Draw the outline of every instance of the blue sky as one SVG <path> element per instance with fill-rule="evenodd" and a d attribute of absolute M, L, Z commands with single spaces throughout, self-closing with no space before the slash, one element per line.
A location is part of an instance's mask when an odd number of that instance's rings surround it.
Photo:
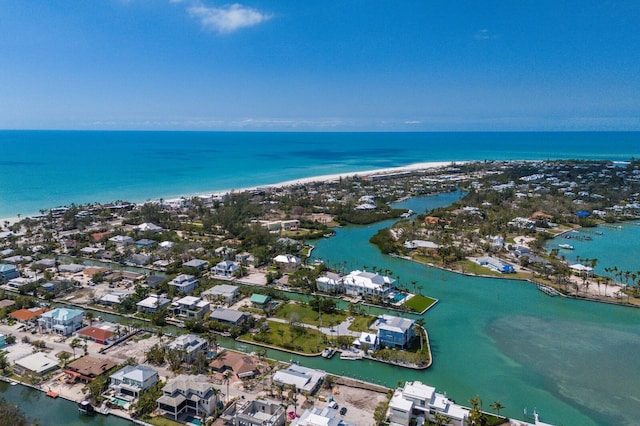
<path fill-rule="evenodd" d="M 289 0 L 228 3 L 210 0 L 3 0 L 0 4 L 0 129 L 182 129 L 205 130 L 370 130 L 417 131 L 448 130 L 640 130 L 640 1 L 540 1 L 528 0 L 480 1 Z"/>

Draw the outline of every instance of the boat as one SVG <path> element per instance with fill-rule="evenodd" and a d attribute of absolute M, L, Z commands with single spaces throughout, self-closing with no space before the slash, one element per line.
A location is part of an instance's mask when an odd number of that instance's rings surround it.
<path fill-rule="evenodd" d="M 59 395 L 58 393 L 51 390 L 49 390 L 46 392 L 46 396 L 49 397 L 56 399 Z"/>
<path fill-rule="evenodd" d="M 336 352 L 336 350 L 330 347 L 327 347 L 322 351 L 321 356 L 328 359 L 332 358 L 333 356 Z"/>
<path fill-rule="evenodd" d="M 88 400 L 83 400 L 77 404 L 78 406 L 78 410 L 82 413 L 88 415 L 92 415 L 95 413 L 95 409 Z"/>
<path fill-rule="evenodd" d="M 350 351 L 342 351 L 340 355 L 340 359 L 343 360 L 359 360 L 363 358 L 363 356 L 360 352 Z"/>
<path fill-rule="evenodd" d="M 561 248 L 567 250 L 572 250 L 575 248 L 572 245 L 568 244 L 559 244 L 559 248 Z"/>

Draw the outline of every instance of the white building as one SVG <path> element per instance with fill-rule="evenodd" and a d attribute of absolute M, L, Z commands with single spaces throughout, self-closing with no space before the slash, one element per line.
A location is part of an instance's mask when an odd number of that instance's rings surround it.
<path fill-rule="evenodd" d="M 435 421 L 434 414 L 439 413 L 449 418 L 451 420 L 446 424 L 456 426 L 467 426 L 466 421 L 470 413 L 469 409 L 456 404 L 444 395 L 435 392 L 435 388 L 424 384 L 418 381 L 406 382 L 403 388 L 397 388 L 394 393 L 389 403 L 388 413 L 387 414 L 390 422 L 390 426 L 409 426 L 411 419 L 422 417 L 427 420 Z"/>
<path fill-rule="evenodd" d="M 171 416 L 176 421 L 181 414 L 185 412 L 193 413 L 195 415 L 209 416 L 214 412 L 218 399 L 214 392 L 213 387 L 206 376 L 202 375 L 185 375 L 181 374 L 174 378 L 168 380 L 167 384 L 162 388 L 163 394 L 158 400 L 158 409 L 162 414 Z"/>
<path fill-rule="evenodd" d="M 276 372 L 273 377 L 273 382 L 285 385 L 294 385 L 298 392 L 307 392 L 311 394 L 317 390 L 322 382 L 326 374 L 324 371 L 307 368 L 302 366 L 294 364 L 287 368 Z"/>
<path fill-rule="evenodd" d="M 167 284 L 173 286 L 177 289 L 176 290 L 183 293 L 188 294 L 196 288 L 198 284 L 198 280 L 192 275 L 184 274 L 180 274 Z"/>
<path fill-rule="evenodd" d="M 186 296 L 172 303 L 168 309 L 169 313 L 175 316 L 187 319 L 202 319 L 210 310 L 210 306 L 209 302 L 198 297 L 190 296 Z"/>
<path fill-rule="evenodd" d="M 363 296 L 377 295 L 383 297 L 388 296 L 392 289 L 394 288 L 395 280 L 390 277 L 364 271 L 356 270 L 345 276 L 341 276 L 334 273 L 327 273 L 324 277 L 320 277 L 316 282 L 317 287 L 321 291 L 333 294 L 341 293 L 345 293 L 350 295 Z"/>
<path fill-rule="evenodd" d="M 150 388 L 158 382 L 158 372 L 151 368 L 146 366 L 134 366 L 128 365 L 110 376 L 110 383 L 109 387 L 115 391 L 115 396 L 127 400 L 138 398 L 141 392 Z"/>

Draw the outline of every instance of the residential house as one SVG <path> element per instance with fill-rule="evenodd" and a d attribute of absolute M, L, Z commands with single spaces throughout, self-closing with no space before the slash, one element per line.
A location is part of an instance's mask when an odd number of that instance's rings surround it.
<path fill-rule="evenodd" d="M 16 360 L 14 368 L 15 373 L 22 376 L 31 375 L 38 376 L 42 376 L 59 368 L 58 360 L 47 354 L 42 352 L 37 352 Z"/>
<path fill-rule="evenodd" d="M 168 306 L 171 302 L 171 300 L 167 298 L 163 297 L 159 295 L 151 295 L 136 304 L 138 312 L 148 314 L 154 314 Z"/>
<path fill-rule="evenodd" d="M 138 398 L 140 393 L 150 388 L 158 382 L 158 372 L 150 367 L 138 365 L 136 366 L 128 365 L 110 376 L 110 381 L 109 388 L 113 389 L 116 397 L 128 400 L 132 400 Z"/>
<path fill-rule="evenodd" d="M 222 247 L 219 247 L 214 250 L 214 254 L 215 256 L 224 260 L 229 260 L 231 259 L 236 255 L 237 251 L 236 249 L 225 246 L 220 246 Z"/>
<path fill-rule="evenodd" d="M 139 232 L 143 233 L 145 232 L 158 233 L 163 231 L 163 228 L 159 226 L 152 223 L 143 223 L 139 225 L 134 228 Z"/>
<path fill-rule="evenodd" d="M 209 318 L 211 319 L 230 326 L 237 326 L 245 322 L 250 316 L 250 314 L 231 309 L 223 308 L 218 308 L 211 312 Z"/>
<path fill-rule="evenodd" d="M 398 317 L 384 314 L 378 317 L 378 319 L 372 327 L 377 329 L 377 333 L 379 344 L 382 347 L 386 346 L 392 348 L 405 348 L 415 336 L 415 321 L 407 318 Z"/>
<path fill-rule="evenodd" d="M 119 305 L 123 300 L 129 296 L 129 294 L 124 292 L 111 292 L 102 296 L 98 301 L 98 303 L 103 305 L 110 306 Z"/>
<path fill-rule="evenodd" d="M 239 268 L 240 266 L 229 260 L 225 260 L 218 263 L 211 269 L 211 273 L 215 275 L 226 277 L 233 277 L 235 273 Z"/>
<path fill-rule="evenodd" d="M 10 313 L 9 316 L 13 318 L 19 322 L 25 324 L 32 322 L 39 317 L 49 309 L 42 307 L 33 307 L 31 308 L 26 308 L 20 309 Z"/>
<path fill-rule="evenodd" d="M 515 270 L 513 266 L 496 258 L 487 256 L 481 257 L 476 259 L 476 263 L 487 268 L 504 274 L 509 273 L 515 273 Z"/>
<path fill-rule="evenodd" d="M 187 267 L 194 268 L 198 270 L 205 270 L 208 264 L 208 262 L 204 260 L 198 259 L 193 259 L 189 261 L 182 264 L 183 267 Z"/>
<path fill-rule="evenodd" d="M 421 417 L 430 421 L 435 421 L 436 413 L 447 417 L 450 419 L 447 424 L 455 426 L 466 426 L 469 413 L 469 409 L 456 404 L 444 395 L 435 392 L 435 388 L 425 385 L 418 381 L 404 383 L 404 388 L 397 388 L 394 393 L 390 401 L 387 415 L 392 426 L 407 426 L 415 419 Z"/>
<path fill-rule="evenodd" d="M 274 263 L 283 270 L 290 272 L 299 269 L 302 263 L 300 258 L 296 256 L 289 254 L 283 254 L 277 256 L 273 259 Z"/>
<path fill-rule="evenodd" d="M 202 319 L 210 310 L 210 306 L 209 302 L 202 299 L 202 298 L 191 296 L 186 296 L 174 302 L 169 306 L 168 311 L 171 315 L 182 318 L 189 319 Z"/>
<path fill-rule="evenodd" d="M 194 415 L 209 416 L 213 413 L 218 402 L 217 394 L 214 390 L 212 385 L 208 381 L 207 377 L 203 375 L 185 375 L 181 374 L 174 378 L 168 380 L 167 384 L 162 388 L 163 395 L 158 400 L 158 409 L 163 415 L 167 415 L 177 421 L 179 416 L 185 413 L 190 413 Z"/>
<path fill-rule="evenodd" d="M 222 284 L 213 287 L 201 293 L 201 296 L 205 297 L 211 301 L 221 300 L 227 304 L 232 304 L 238 296 L 238 287 L 233 285 Z"/>
<path fill-rule="evenodd" d="M 305 410 L 301 416 L 293 420 L 290 424 L 290 426 L 315 426 L 319 425 L 326 426 L 356 426 L 338 417 L 338 409 L 327 407 L 313 407 L 315 408 Z"/>
<path fill-rule="evenodd" d="M 326 293 L 333 294 L 337 294 L 344 293 L 343 276 L 340 274 L 331 272 L 327 272 L 324 276 L 320 277 L 316 280 L 316 285 L 318 290 Z"/>
<path fill-rule="evenodd" d="M 264 309 L 269 306 L 268 305 L 271 300 L 270 296 L 255 293 L 251 295 L 250 302 L 252 306 L 253 307 L 259 309 Z"/>
<path fill-rule="evenodd" d="M 193 334 L 186 334 L 184 335 L 180 335 L 165 347 L 169 350 L 175 350 L 180 351 L 183 355 L 183 361 L 188 362 L 192 362 L 196 357 L 199 352 L 207 351 L 208 347 L 208 343 L 206 339 Z"/>
<path fill-rule="evenodd" d="M 299 393 L 306 392 L 313 394 L 319 387 L 327 374 L 324 371 L 307 368 L 296 364 L 293 364 L 285 369 L 276 372 L 273 377 L 273 382 L 277 384 L 286 385 L 294 385 Z"/>
<path fill-rule="evenodd" d="M 241 264 L 255 264 L 255 258 L 248 252 L 241 252 L 243 253 L 236 254 L 235 257 L 235 262 Z"/>
<path fill-rule="evenodd" d="M 73 333 L 82 327 L 84 316 L 84 311 L 76 309 L 62 308 L 57 308 L 50 311 L 43 313 L 39 319 L 38 324 L 43 331 L 49 331 L 63 336 L 67 336 Z"/>
<path fill-rule="evenodd" d="M 168 285 L 174 286 L 178 292 L 181 292 L 185 294 L 188 294 L 194 290 L 198 285 L 198 280 L 192 275 L 184 274 L 180 274 L 168 283 Z"/>
<path fill-rule="evenodd" d="M 91 356 L 85 356 L 70 363 L 65 370 L 67 376 L 65 380 L 69 383 L 74 383 L 77 379 L 87 384 L 102 374 L 107 373 L 117 365 L 117 363 L 108 359 L 98 358 Z"/>
<path fill-rule="evenodd" d="M 375 350 L 379 348 L 379 343 L 377 334 L 364 332 L 361 332 L 361 335 L 353 341 L 352 346 L 359 350 L 364 350 L 365 348 L 368 350 Z"/>
<path fill-rule="evenodd" d="M 251 356 L 241 353 L 229 351 L 225 351 L 220 354 L 209 364 L 212 369 L 217 372 L 231 371 L 239 378 L 243 378 L 252 377 L 258 373 L 259 373 L 259 366 Z"/>
<path fill-rule="evenodd" d="M 20 277 L 20 273 L 19 272 L 16 268 L 15 266 L 8 264 L 0 264 L 0 282 L 6 282 L 12 279 Z"/>
<path fill-rule="evenodd" d="M 115 244 L 120 246 L 125 247 L 134 243 L 134 239 L 132 237 L 121 235 L 117 235 L 108 239 L 110 240 L 108 241 L 115 243 Z"/>
<path fill-rule="evenodd" d="M 156 241 L 148 239 L 143 238 L 143 239 L 138 240 L 134 243 L 136 247 L 146 248 L 153 247 L 156 243 Z"/>
<path fill-rule="evenodd" d="M 114 331 L 111 330 L 110 327 L 91 326 L 80 329 L 76 333 L 77 336 L 88 340 L 91 340 L 99 344 L 109 344 L 116 340 L 117 336 Z"/>
<path fill-rule="evenodd" d="M 263 400 L 244 401 L 238 400 L 231 403 L 229 407 L 222 413 L 221 417 L 224 421 L 225 425 L 234 426 L 284 426 L 286 421 L 285 418 L 285 409 L 282 405 L 268 402 Z"/>
<path fill-rule="evenodd" d="M 382 297 L 387 297 L 394 287 L 395 283 L 395 280 L 387 276 L 383 276 L 376 273 L 372 273 L 364 271 L 355 270 L 353 271 L 342 279 L 345 294 L 362 296 L 375 295 Z"/>

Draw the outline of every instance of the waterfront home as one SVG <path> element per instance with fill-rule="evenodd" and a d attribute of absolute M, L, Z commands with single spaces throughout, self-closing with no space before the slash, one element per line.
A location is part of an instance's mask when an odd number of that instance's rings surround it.
<path fill-rule="evenodd" d="M 163 394 L 157 401 L 160 414 L 172 417 L 176 422 L 179 416 L 185 412 L 195 415 L 209 416 L 213 413 L 218 402 L 218 398 L 206 376 L 202 375 L 187 375 L 181 374 L 174 378 L 168 380 L 167 384 L 162 389 Z"/>
<path fill-rule="evenodd" d="M 215 301 L 220 300 L 229 305 L 233 303 L 238 296 L 238 286 L 231 285 L 225 284 L 220 284 L 222 285 L 217 285 L 209 289 L 202 292 L 201 295 L 211 301 Z"/>
<path fill-rule="evenodd" d="M 49 309 L 45 307 L 31 307 L 33 308 L 20 309 L 10 313 L 9 316 L 21 323 L 26 324 L 30 322 L 36 323 L 34 321 Z"/>
<path fill-rule="evenodd" d="M 326 272 L 325 276 L 319 277 L 316 281 L 317 290 L 327 293 L 331 294 L 335 294 L 344 293 L 343 277 L 341 274 L 330 272 Z"/>
<path fill-rule="evenodd" d="M 439 245 L 433 242 L 424 240 L 406 240 L 403 247 L 413 250 L 421 248 L 422 249 L 436 251 L 439 247 Z"/>
<path fill-rule="evenodd" d="M 218 373 L 222 373 L 226 371 L 231 371 L 239 378 L 243 378 L 252 377 L 259 373 L 259 366 L 252 357 L 241 353 L 229 351 L 225 351 L 220 354 L 209 364 L 212 369 Z"/>
<path fill-rule="evenodd" d="M 84 311 L 76 309 L 62 308 L 57 308 L 50 311 L 43 313 L 39 319 L 38 324 L 43 331 L 49 331 L 64 336 L 68 336 L 82 327 L 84 316 Z"/>
<path fill-rule="evenodd" d="M 196 288 L 198 284 L 198 280 L 192 275 L 185 274 L 181 274 L 169 281 L 168 285 L 174 286 L 178 292 L 181 292 L 185 294 L 189 294 L 191 292 Z"/>
<path fill-rule="evenodd" d="M 109 388 L 113 390 L 116 397 L 128 400 L 138 398 L 140 393 L 150 388 L 158 382 L 158 372 L 150 367 L 138 365 L 136 366 L 128 365 L 120 370 L 110 375 L 109 379 L 110 381 Z"/>
<path fill-rule="evenodd" d="M 513 266 L 496 258 L 487 256 L 481 257 L 476 259 L 475 262 L 480 265 L 492 270 L 503 274 L 510 273 L 515 273 L 515 270 Z"/>
<path fill-rule="evenodd" d="M 290 426 L 315 426 L 319 425 L 326 426 L 355 426 L 355 425 L 337 417 L 338 413 L 338 409 L 326 406 L 328 407 L 316 407 L 305 410 L 301 416 L 293 420 L 290 424 Z"/>
<path fill-rule="evenodd" d="M 389 403 L 388 411 L 387 415 L 391 426 L 408 426 L 412 420 L 421 417 L 431 421 L 435 421 L 435 414 L 438 413 L 451 419 L 447 424 L 455 426 L 465 426 L 469 413 L 469 409 L 456 404 L 444 395 L 435 392 L 435 388 L 425 385 L 418 381 L 406 382 L 403 388 L 397 388 L 394 393 Z"/>
<path fill-rule="evenodd" d="M 152 257 L 149 255 L 141 253 L 134 253 L 126 259 L 126 264 L 130 266 L 143 266 L 147 265 L 152 262 Z"/>
<path fill-rule="evenodd" d="M 171 302 L 171 300 L 160 295 L 154 295 L 149 296 L 136 304 L 137 308 L 137 312 L 148 314 L 154 314 L 168 306 Z"/>
<path fill-rule="evenodd" d="M 573 264 L 568 267 L 573 271 L 571 272 L 575 273 L 577 275 L 581 276 L 583 275 L 588 276 L 592 276 L 593 274 L 593 268 L 582 264 Z"/>
<path fill-rule="evenodd" d="M 342 280 L 344 291 L 347 295 L 365 296 L 376 295 L 382 297 L 388 296 L 395 284 L 395 280 L 390 277 L 364 271 L 355 270 L 343 278 Z"/>
<path fill-rule="evenodd" d="M 58 360 L 47 354 L 42 352 L 37 352 L 19 359 L 15 361 L 14 372 L 21 376 L 33 375 L 34 376 L 43 376 L 46 374 L 59 368 Z"/>
<path fill-rule="evenodd" d="M 361 335 L 353 341 L 352 346 L 356 349 L 360 350 L 364 350 L 365 346 L 369 350 L 376 350 L 379 346 L 379 342 L 377 334 L 365 332 L 361 332 Z"/>
<path fill-rule="evenodd" d="M 78 380 L 88 383 L 103 374 L 107 373 L 115 367 L 117 363 L 111 360 L 103 358 L 99 358 L 91 356 L 85 356 L 70 363 L 65 370 L 66 380 L 69 383 L 73 383 Z"/>
<path fill-rule="evenodd" d="M 103 325 L 101 326 L 92 326 L 86 327 L 81 329 L 76 332 L 76 336 L 89 340 L 91 340 L 99 344 L 109 344 L 113 342 L 117 337 L 115 333 L 110 326 Z"/>
<path fill-rule="evenodd" d="M 194 334 L 185 334 L 177 337 L 173 341 L 166 345 L 166 350 L 172 350 L 179 351 L 182 355 L 184 362 L 192 362 L 196 357 L 199 352 L 205 352 L 208 348 L 208 344 L 207 340 Z"/>
<path fill-rule="evenodd" d="M 20 273 L 19 272 L 16 268 L 15 266 L 8 264 L 0 264 L 0 282 L 6 282 L 12 279 L 20 277 Z"/>
<path fill-rule="evenodd" d="M 250 302 L 252 306 L 253 307 L 259 309 L 265 309 L 268 305 L 271 300 L 271 297 L 266 295 L 255 293 L 251 295 Z"/>
<path fill-rule="evenodd" d="M 202 319 L 210 310 L 210 305 L 208 301 L 206 301 L 199 297 L 190 296 L 186 296 L 172 303 L 168 308 L 169 314 L 178 317 L 186 319 Z"/>
<path fill-rule="evenodd" d="M 324 371 L 307 368 L 296 364 L 293 364 L 285 369 L 277 371 L 274 375 L 272 379 L 274 383 L 284 385 L 294 385 L 299 393 L 307 392 L 312 395 L 320 386 L 326 375 Z"/>
<path fill-rule="evenodd" d="M 289 254 L 283 254 L 277 256 L 273 258 L 273 262 L 280 268 L 285 271 L 289 272 L 297 270 L 302 265 L 301 260 L 299 257 Z"/>
<path fill-rule="evenodd" d="M 182 264 L 183 268 L 184 267 L 194 268 L 201 271 L 206 269 L 208 262 L 204 260 L 198 259 L 193 259 L 189 261 Z"/>
<path fill-rule="evenodd" d="M 233 326 L 237 326 L 245 322 L 250 316 L 250 314 L 231 309 L 223 308 L 218 308 L 211 312 L 209 319 L 214 320 L 226 325 Z"/>
<path fill-rule="evenodd" d="M 62 274 L 74 274 L 82 272 L 86 267 L 86 266 L 80 264 L 76 264 L 70 263 L 72 264 L 63 264 L 58 266 L 58 272 Z"/>
<path fill-rule="evenodd" d="M 97 302 L 102 305 L 109 306 L 119 305 L 123 300 L 129 296 L 129 294 L 124 292 L 111 292 L 103 295 Z"/>
<path fill-rule="evenodd" d="M 263 400 L 243 401 L 237 400 L 232 402 L 222 414 L 220 418 L 225 422 L 224 424 L 230 426 L 262 426 L 266 425 L 273 426 L 285 426 L 285 409 L 282 405 L 268 402 Z"/>
<path fill-rule="evenodd" d="M 228 277 L 233 277 L 235 273 L 239 268 L 240 266 L 229 260 L 225 260 L 218 263 L 210 270 L 212 274 L 219 276 Z"/>
<path fill-rule="evenodd" d="M 379 316 L 375 323 L 371 326 L 377 330 L 377 335 L 380 347 L 399 348 L 404 348 L 409 345 L 415 334 L 415 321 L 407 318 L 398 317 L 384 314 Z"/>

